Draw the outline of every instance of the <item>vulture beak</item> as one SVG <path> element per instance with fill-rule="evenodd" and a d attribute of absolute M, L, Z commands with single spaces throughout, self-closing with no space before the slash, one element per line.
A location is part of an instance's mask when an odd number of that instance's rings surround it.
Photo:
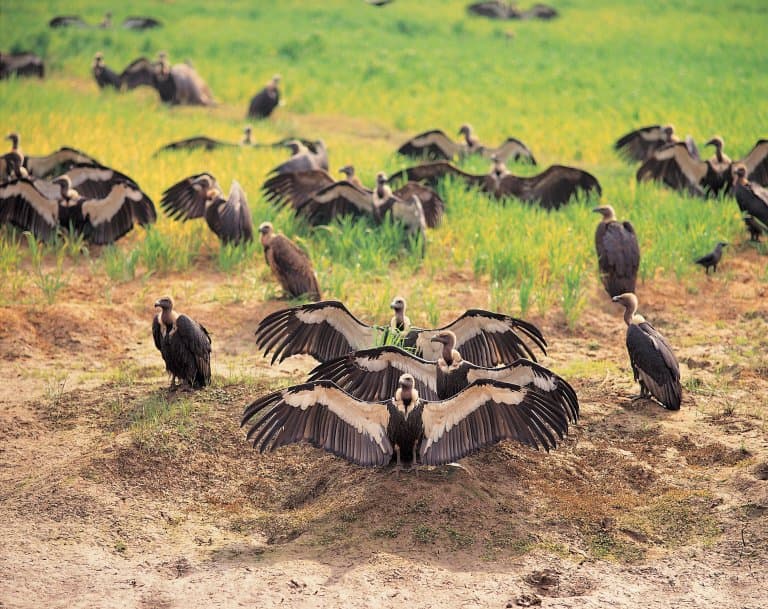
<path fill-rule="evenodd" d="M 430 338 L 430 342 L 437 342 L 442 344 L 446 344 L 444 338 L 438 335 L 439 336 L 434 336 L 431 340 Z"/>
<path fill-rule="evenodd" d="M 717 141 L 714 137 L 713 139 L 711 139 L 704 144 L 706 146 L 715 146 L 717 145 Z"/>
<path fill-rule="evenodd" d="M 621 302 L 621 296 L 617 295 L 617 296 L 612 297 L 612 301 L 615 302 Z"/>
<path fill-rule="evenodd" d="M 157 307 L 162 308 L 162 301 L 160 300 L 156 300 L 154 304 L 154 307 L 159 308 Z"/>

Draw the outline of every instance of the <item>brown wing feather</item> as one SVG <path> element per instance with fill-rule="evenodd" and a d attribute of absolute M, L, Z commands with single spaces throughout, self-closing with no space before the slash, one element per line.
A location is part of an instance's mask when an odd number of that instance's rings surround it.
<path fill-rule="evenodd" d="M 295 244 L 283 235 L 277 234 L 271 239 L 266 252 L 268 263 L 283 288 L 294 298 L 303 295 L 315 301 L 320 300 L 320 289 L 309 257 Z"/>
<path fill-rule="evenodd" d="M 410 181 L 392 193 L 397 197 L 406 200 L 415 194 L 421 201 L 427 226 L 430 228 L 436 228 L 441 223 L 445 208 L 445 203 L 433 189 L 422 185 L 417 182 Z"/>
<path fill-rule="evenodd" d="M 450 175 L 462 180 L 470 186 L 482 186 L 486 176 L 470 174 L 461 170 L 450 163 L 443 161 L 430 162 L 401 170 L 393 174 L 389 178 L 389 182 L 394 184 L 406 181 L 424 182 L 434 188 L 439 180 L 445 176 Z"/>
<path fill-rule="evenodd" d="M 455 157 L 460 151 L 460 145 L 453 141 L 441 130 L 431 130 L 419 134 L 415 136 L 401 145 L 397 152 L 403 155 L 415 157 L 425 157 L 435 159 L 444 159 L 449 160 Z"/>
<path fill-rule="evenodd" d="M 210 180 L 214 188 L 221 192 L 221 188 L 213 175 L 208 173 L 201 173 L 183 179 L 164 191 L 161 198 L 160 206 L 171 219 L 185 221 L 196 218 L 203 217 L 205 213 L 207 198 L 207 189 L 204 184 L 195 181 L 206 175 Z"/>
<path fill-rule="evenodd" d="M 661 125 L 651 125 L 653 126 L 644 127 L 628 133 L 617 140 L 614 147 L 617 152 L 625 161 L 632 162 L 638 161 L 643 162 L 649 159 L 658 150 L 664 147 L 669 143 L 667 135 L 664 129 Z"/>
<path fill-rule="evenodd" d="M 764 187 L 768 187 L 768 139 L 760 139 L 747 156 L 740 161 L 747 167 L 747 179 Z"/>
<path fill-rule="evenodd" d="M 371 191 L 363 189 L 348 181 L 340 181 L 332 184 L 310 195 L 296 211 L 297 215 L 304 215 L 312 225 L 326 224 L 333 220 L 336 216 L 349 214 L 357 216 L 362 215 L 375 216 L 374 204 Z"/>
<path fill-rule="evenodd" d="M 279 173 L 268 178 L 262 186 L 262 190 L 267 200 L 279 207 L 283 207 L 289 205 L 295 210 L 302 206 L 312 194 L 335 183 L 334 179 L 324 170 L 317 170 L 283 173 Z"/>
<path fill-rule="evenodd" d="M 637 181 L 660 181 L 674 189 L 701 196 L 705 194 L 701 184 L 707 174 L 708 164 L 692 157 L 685 143 L 679 142 L 665 147 L 655 152 L 638 170 L 636 174 Z"/>

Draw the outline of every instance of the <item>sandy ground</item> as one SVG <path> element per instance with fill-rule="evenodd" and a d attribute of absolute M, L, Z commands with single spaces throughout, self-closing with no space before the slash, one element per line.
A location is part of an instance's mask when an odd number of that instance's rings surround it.
<path fill-rule="evenodd" d="M 208 298 L 206 289 L 222 281 L 222 275 L 206 270 L 193 277 L 203 289 L 178 307 L 206 324 L 214 336 L 214 386 L 191 395 L 168 397 L 162 363 L 150 339 L 151 301 L 161 293 L 189 292 L 190 277 L 156 277 L 148 290 L 138 280 L 115 288 L 111 304 L 92 302 L 102 278 L 75 280 L 54 304 L 0 308 L 0 608 L 36 607 L 401 607 L 713 607 L 751 609 L 768 606 L 768 389 L 766 285 L 752 280 L 764 265 L 754 251 L 746 251 L 716 278 L 698 281 L 696 289 L 667 281 L 641 287 L 642 311 L 676 346 L 686 390 L 682 410 L 671 413 L 648 401 L 632 402 L 633 385 L 624 346 L 620 312 L 595 285 L 589 293 L 589 310 L 575 331 L 568 331 L 558 313 L 531 317 L 551 343 L 546 364 L 572 381 L 581 401 L 582 418 L 562 446 L 548 455 L 507 443 L 462 460 L 461 467 L 426 468 L 416 472 L 356 468 L 310 447 L 289 447 L 265 456 L 252 452 L 238 423 L 245 403 L 273 387 L 299 381 L 314 363 L 299 357 L 274 368 L 256 352 L 251 333 L 261 317 L 284 304 L 243 301 L 225 305 Z M 476 292 L 445 302 L 484 307 L 481 285 Z M 441 321 L 449 321 L 461 310 L 447 305 Z"/>

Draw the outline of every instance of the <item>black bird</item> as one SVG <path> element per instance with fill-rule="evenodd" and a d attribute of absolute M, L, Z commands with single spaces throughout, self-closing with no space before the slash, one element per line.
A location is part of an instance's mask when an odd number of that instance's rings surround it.
<path fill-rule="evenodd" d="M 624 319 L 627 325 L 626 343 L 635 380 L 639 382 L 641 391 L 638 399 L 652 397 L 667 409 L 678 410 L 682 399 L 682 389 L 678 362 L 668 342 L 653 326 L 637 313 L 638 299 L 632 292 L 614 296 L 612 300 L 621 304 L 625 307 Z"/>
<path fill-rule="evenodd" d="M 211 352 L 211 338 L 205 327 L 186 315 L 173 311 L 173 300 L 167 296 L 157 300 L 153 306 L 160 308 L 160 312 L 154 317 L 152 329 L 155 345 L 161 353 L 171 380 L 170 390 L 177 389 L 176 380 L 180 380 L 180 387 L 184 389 L 198 389 L 210 384 L 211 378 L 210 356 Z"/>
<path fill-rule="evenodd" d="M 436 465 L 451 463 L 483 448 L 505 440 L 514 440 L 534 448 L 554 449 L 567 432 L 569 413 L 561 404 L 542 395 L 533 387 L 524 388 L 491 380 L 478 381 L 450 399 L 434 402 L 422 399 L 415 388 L 413 376 L 404 373 L 399 380 L 399 386 L 394 396 L 385 401 L 369 402 L 357 399 L 340 389 L 330 381 L 318 381 L 287 388 L 257 399 L 246 407 L 241 424 L 245 425 L 257 414 L 267 410 L 250 428 L 246 437 L 263 453 L 291 443 L 306 442 L 362 466 L 383 466 L 395 459 L 398 466 L 403 462 L 415 464 Z"/>
<path fill-rule="evenodd" d="M 246 196 L 239 183 L 233 179 L 228 197 L 224 198 L 222 189 L 214 176 L 208 173 L 202 173 L 185 178 L 168 188 L 162 195 L 160 206 L 171 219 L 184 221 L 204 217 L 209 227 L 224 244 L 230 243 L 237 244 L 253 241 L 253 231 L 252 220 Z"/>
<path fill-rule="evenodd" d="M 595 207 L 593 211 L 602 214 L 602 219 L 595 231 L 595 243 L 598 259 L 601 280 L 606 290 L 611 297 L 627 292 L 635 292 L 636 282 L 640 258 L 639 246 L 636 234 L 630 221 L 618 222 L 613 208 L 609 205 Z"/>
<path fill-rule="evenodd" d="M 252 138 L 252 127 L 246 126 L 243 131 L 243 137 L 240 143 L 230 142 L 220 140 L 206 136 L 196 136 L 172 142 L 161 147 L 155 153 L 156 155 L 162 152 L 182 150 L 197 150 L 202 149 L 208 151 L 221 148 L 230 148 L 254 145 Z"/>
<path fill-rule="evenodd" d="M 766 226 L 761 223 L 752 216 L 748 215 L 743 218 L 743 220 L 750 234 L 750 241 L 756 242 L 760 242 L 760 236 L 765 233 L 767 229 Z"/>
<path fill-rule="evenodd" d="M 748 214 L 756 219 L 764 225 L 768 226 L 768 189 L 751 182 L 747 178 L 747 167 L 743 164 L 734 164 L 733 192 L 740 210 L 744 213 Z"/>
<path fill-rule="evenodd" d="M 97 52 L 94 57 L 94 61 L 92 67 L 92 73 L 100 89 L 110 86 L 119 91 L 122 83 L 119 75 L 105 65 L 103 55 L 101 52 Z"/>
<path fill-rule="evenodd" d="M 45 68 L 43 59 L 34 53 L 30 52 L 26 52 L 6 53 L 0 52 L 0 79 L 6 79 L 12 76 L 22 77 L 25 76 L 43 78 L 45 73 Z"/>
<path fill-rule="evenodd" d="M 713 272 L 716 272 L 717 266 L 721 259 L 723 247 L 729 245 L 725 242 L 718 242 L 713 251 L 693 261 L 705 268 L 705 274 L 708 274 L 710 267 L 713 267 Z"/>
<path fill-rule="evenodd" d="M 262 319 L 256 330 L 257 346 L 264 349 L 265 356 L 274 349 L 272 363 L 297 354 L 307 354 L 322 362 L 379 344 L 396 344 L 427 360 L 437 360 L 442 349 L 430 340 L 443 329 L 453 331 L 457 338 L 457 349 L 463 357 L 481 366 L 494 366 L 513 362 L 521 357 L 537 360 L 532 348 L 537 348 L 546 354 L 546 342 L 539 329 L 529 322 L 498 313 L 474 309 L 469 310 L 451 323 L 441 328 L 431 330 L 413 327 L 406 314 L 406 300 L 398 295 L 390 305 L 395 313 L 389 324 L 370 326 L 355 318 L 342 303 L 337 301 L 324 301 L 277 311 Z M 531 340 L 533 347 L 526 343 Z"/>
<path fill-rule="evenodd" d="M 69 27 L 73 27 L 84 28 L 89 26 L 81 17 L 74 15 L 62 15 L 60 16 L 56 16 L 50 20 L 48 25 L 52 28 Z"/>
<path fill-rule="evenodd" d="M 138 30 L 142 30 L 161 27 L 162 23 L 158 20 L 152 17 L 134 16 L 128 16 L 122 23 L 122 27 L 127 29 Z"/>
<path fill-rule="evenodd" d="M 278 85 L 282 77 L 276 74 L 272 78 L 259 92 L 254 95 L 250 101 L 247 116 L 249 118 L 254 118 L 258 119 L 267 118 L 279 104 L 280 95 Z"/>

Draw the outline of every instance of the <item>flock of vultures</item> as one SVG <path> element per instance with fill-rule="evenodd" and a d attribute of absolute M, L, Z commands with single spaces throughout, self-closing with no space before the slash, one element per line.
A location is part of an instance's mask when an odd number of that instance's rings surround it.
<path fill-rule="evenodd" d="M 472 309 L 444 327 L 428 330 L 411 325 L 402 296 L 392 299 L 393 319 L 386 325 L 370 325 L 359 320 L 340 301 L 324 300 L 309 255 L 267 221 L 256 229 L 268 264 L 287 295 L 311 302 L 277 311 L 260 320 L 255 344 L 276 363 L 298 354 L 310 355 L 320 362 L 305 382 L 258 398 L 246 407 L 241 424 L 250 426 L 246 436 L 261 452 L 304 441 L 362 466 L 382 466 L 391 462 L 434 465 L 449 463 L 506 439 L 546 450 L 554 448 L 578 419 L 580 403 L 570 383 L 536 361 L 548 348 L 541 330 L 529 322 L 496 312 Z M 540 206 L 552 213 L 574 201 L 601 197 L 598 178 L 579 168 L 555 164 L 531 177 L 516 176 L 505 164 L 509 161 L 538 164 L 531 149 L 516 137 L 506 137 L 496 145 L 484 144 L 469 124 L 463 124 L 454 138 L 438 128 L 417 134 L 399 147 L 396 153 L 419 161 L 391 175 L 379 171 L 374 185 L 363 185 L 351 164 L 341 167 L 334 178 L 324 141 L 297 138 L 268 144 L 253 143 L 249 127 L 240 142 L 226 142 L 203 136 L 174 141 L 156 152 L 167 155 L 178 149 L 207 150 L 232 146 L 286 147 L 291 154 L 264 177 L 262 196 L 277 207 L 288 208 L 314 226 L 330 223 L 342 216 L 355 216 L 374 225 L 391 221 L 401 227 L 406 248 L 437 226 L 451 204 L 439 195 L 439 183 L 448 177 L 493 199 Z M 26 154 L 19 133 L 8 134 L 9 150 L 0 157 L 0 225 L 9 225 L 46 242 L 69 230 L 91 245 L 112 244 L 138 225 L 147 226 L 157 221 L 155 204 L 134 179 L 74 148 L 63 147 L 47 155 Z M 679 142 L 672 126 L 653 125 L 634 130 L 616 141 L 616 152 L 628 161 L 639 163 L 637 181 L 652 181 L 698 197 L 734 196 L 753 239 L 758 240 L 768 224 L 768 140 L 760 140 L 745 157 L 735 162 L 725 154 L 723 138 L 709 139 L 715 154 L 703 161 L 692 138 Z M 635 290 L 641 250 L 632 223 L 619 220 L 611 205 L 599 205 L 592 210 L 600 214 L 595 241 L 601 280 L 609 297 L 624 308 L 627 348 L 640 396 L 673 411 L 680 408 L 682 396 L 679 367 L 670 343 L 639 313 Z M 246 244 L 255 238 L 247 195 L 234 178 L 227 194 L 213 174 L 203 171 L 168 186 L 158 203 L 169 219 L 181 221 L 203 218 L 223 244 Z M 201 323 L 175 310 L 172 298 L 158 298 L 151 331 L 171 379 L 171 390 L 194 390 L 210 384 L 212 338 Z M 96 53 L 91 70 L 98 87 L 125 91 L 142 85 L 155 88 L 165 103 L 214 104 L 210 90 L 189 64 L 171 65 L 163 52 L 154 61 L 141 57 L 118 73 L 107 66 L 103 54 Z M 280 76 L 276 76 L 249 102 L 247 117 L 267 118 L 278 105 Z M 472 155 L 488 159 L 488 173 L 470 174 L 453 164 Z M 695 262 L 716 271 L 725 243 Z M 50 27 L 87 26 L 77 17 L 56 17 Z"/>

